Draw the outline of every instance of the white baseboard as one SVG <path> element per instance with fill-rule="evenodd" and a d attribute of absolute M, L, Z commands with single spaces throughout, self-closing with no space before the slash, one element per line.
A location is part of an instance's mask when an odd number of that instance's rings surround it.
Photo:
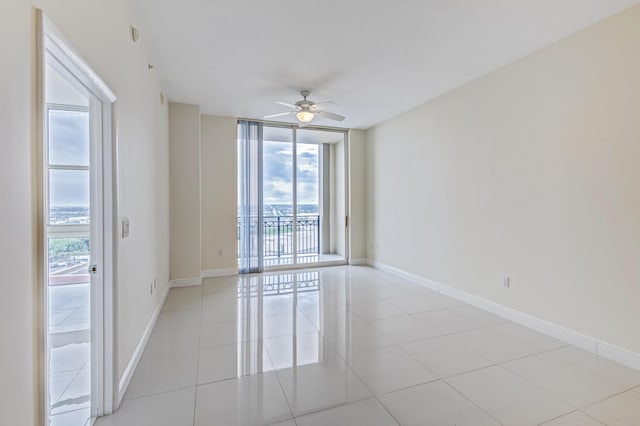
<path fill-rule="evenodd" d="M 114 409 L 114 411 L 117 410 L 120 405 L 142 355 L 163 306 L 169 293 L 170 286 L 167 286 L 147 325 L 129 361 L 119 381 L 118 392 Z"/>
<path fill-rule="evenodd" d="M 170 281 L 170 287 L 172 288 L 183 287 L 198 286 L 202 284 L 202 279 L 198 277 L 197 277 L 192 278 L 174 279 Z"/>
<path fill-rule="evenodd" d="M 405 271 L 398 268 L 375 261 L 367 259 L 367 264 L 373 267 L 397 276 L 419 284 L 431 290 L 438 292 L 440 291 L 440 285 L 432 281 L 411 273 Z"/>
<path fill-rule="evenodd" d="M 220 269 L 214 269 L 204 270 L 200 273 L 202 278 L 209 278 L 222 277 L 238 275 L 238 268 L 222 268 Z"/>
<path fill-rule="evenodd" d="M 621 364 L 640 370 L 640 355 L 617 347 L 607 343 L 598 341 L 597 346 L 597 355 L 607 359 L 613 360 Z"/>
<path fill-rule="evenodd" d="M 349 264 L 352 265 L 368 265 L 369 263 L 368 259 L 364 258 L 353 258 L 349 260 Z"/>
<path fill-rule="evenodd" d="M 207 278 L 222 277 L 229 276 L 238 275 L 238 268 L 222 268 L 224 269 L 219 269 L 203 270 L 200 277 L 174 279 L 170 281 L 170 287 L 173 288 L 184 287 L 197 286 L 202 285 L 202 279 Z"/>
<path fill-rule="evenodd" d="M 496 303 L 446 285 L 435 282 L 392 266 L 368 259 L 366 263 L 375 268 L 419 284 L 429 289 L 443 294 L 504 318 L 515 323 L 519 324 L 555 338 L 559 340 L 588 351 L 603 358 L 611 360 L 635 369 L 640 370 L 640 354 L 631 352 L 591 337 L 519 311 L 509 307 Z"/>

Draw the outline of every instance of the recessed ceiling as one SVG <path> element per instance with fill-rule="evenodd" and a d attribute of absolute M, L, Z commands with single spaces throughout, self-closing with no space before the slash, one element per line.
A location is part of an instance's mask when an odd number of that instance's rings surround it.
<path fill-rule="evenodd" d="M 329 110 L 348 117 L 339 127 L 367 128 L 399 114 L 533 52 L 635 4 L 638 0 L 333 0 L 310 1 L 277 0 L 134 0 L 134 11 L 142 37 L 170 100 L 200 105 L 202 113 L 255 119 L 287 110 L 273 101 L 296 102 L 300 89 L 311 89 L 314 102 L 332 100 L 339 104 Z M 337 123 L 319 118 L 313 124 L 333 126 Z"/>

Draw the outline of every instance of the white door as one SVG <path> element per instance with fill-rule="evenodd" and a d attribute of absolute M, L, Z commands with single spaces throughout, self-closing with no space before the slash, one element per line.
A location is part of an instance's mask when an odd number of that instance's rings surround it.
<path fill-rule="evenodd" d="M 112 289 L 113 263 L 112 185 L 110 172 L 105 176 L 105 171 L 111 170 L 111 104 L 116 97 L 70 48 L 48 20 L 38 10 L 39 46 L 38 76 L 42 88 L 39 92 L 42 178 L 41 228 L 43 285 L 41 296 L 44 324 L 43 385 L 44 420 L 46 425 L 82 426 L 90 424 L 100 415 L 111 412 L 113 407 L 113 364 Z"/>

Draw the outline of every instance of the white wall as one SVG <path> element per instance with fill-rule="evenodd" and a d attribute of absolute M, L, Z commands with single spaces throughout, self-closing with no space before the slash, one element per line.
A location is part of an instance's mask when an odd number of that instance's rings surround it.
<path fill-rule="evenodd" d="M 168 155 L 167 104 L 160 105 L 160 86 L 156 72 L 147 70 L 147 56 L 143 40 L 136 45 L 131 42 L 128 28 L 134 21 L 127 1 L 119 0 L 108 2 L 88 2 L 80 0 L 53 1 L 33 0 L 34 6 L 42 9 L 82 57 L 116 94 L 117 100 L 114 106 L 115 133 L 117 148 L 117 217 L 128 217 L 130 221 L 130 237 L 117 240 L 117 286 L 116 290 L 117 338 L 117 375 L 122 374 L 168 282 Z M 150 294 L 150 285 L 157 278 L 158 287 L 153 295 Z"/>
<path fill-rule="evenodd" d="M 237 269 L 238 265 L 237 253 L 238 249 L 237 228 L 237 118 L 219 117 L 203 115 L 201 119 L 202 136 L 201 141 L 201 153 L 200 162 L 201 166 L 202 234 L 202 270 Z"/>
<path fill-rule="evenodd" d="M 367 257 L 508 306 L 640 354 L 640 255 L 640 168 L 637 163 L 640 158 L 640 6 L 627 11 L 455 91 L 367 131 L 367 180 L 368 234 Z M 511 289 L 502 286 L 502 274 L 511 276 Z"/>
<path fill-rule="evenodd" d="M 350 220 L 349 224 L 350 252 L 349 259 L 362 259 L 366 257 L 366 196 L 365 198 L 366 186 L 365 172 L 366 166 L 365 133 L 363 130 L 350 130 L 348 135 L 349 139 L 349 209 Z"/>
<path fill-rule="evenodd" d="M 336 167 L 336 156 L 337 144 L 331 144 L 329 150 L 329 205 L 330 203 L 329 212 L 329 227 L 330 237 L 329 252 L 332 254 L 336 254 L 337 246 L 337 235 L 336 230 L 338 227 L 338 213 L 336 207 L 337 195 L 336 180 L 337 182 Z"/>
<path fill-rule="evenodd" d="M 170 103 L 169 111 L 170 169 L 170 275 L 172 280 L 181 279 L 200 278 L 200 260 L 201 256 L 200 247 L 201 230 L 200 175 L 200 110 L 198 106 L 178 103 Z"/>
<path fill-rule="evenodd" d="M 160 105 L 160 87 L 155 72 L 147 69 L 147 57 L 143 42 L 135 45 L 130 42 L 128 28 L 133 21 L 127 1 L 89 2 L 78 0 L 36 0 L 30 1 L 4 0 L 0 5 L 0 43 L 3 64 L 0 71 L 0 87 L 5 101 L 0 109 L 2 158 L 8 159 L 0 172 L 3 207 L 0 212 L 0 219 L 6 224 L 0 253 L 3 269 L 3 296 L 0 302 L 0 339 L 12 342 L 0 351 L 0 365 L 5 366 L 0 384 L 0 408 L 4 424 L 35 425 L 39 407 L 36 360 L 39 322 L 34 319 L 37 303 L 35 232 L 35 205 L 39 195 L 35 193 L 35 16 L 32 6 L 41 8 L 83 58 L 119 97 L 113 109 L 117 144 L 117 217 L 128 216 L 131 223 L 131 234 L 126 240 L 117 240 L 116 331 L 116 373 L 120 377 L 168 283 L 168 150 L 167 107 Z M 148 285 L 157 277 L 158 287 L 152 296 Z"/>
<path fill-rule="evenodd" d="M 335 185 L 333 193 L 335 194 L 334 206 L 336 217 L 335 223 L 332 227 L 332 233 L 334 234 L 335 248 L 335 253 L 346 258 L 346 243 L 345 239 L 346 235 L 345 221 L 346 213 L 346 187 L 347 179 L 345 171 L 345 161 L 347 161 L 345 153 L 345 148 L 348 142 L 344 139 L 340 142 L 334 144 L 335 148 Z"/>
<path fill-rule="evenodd" d="M 0 157 L 6 160 L 0 168 L 0 199 L 2 203 L 0 210 L 0 221 L 3 225 L 0 258 L 2 296 L 0 300 L 0 338 L 3 343 L 0 358 L 2 377 L 0 381 L 0 410 L 3 424 L 20 425 L 35 425 L 36 396 L 37 390 L 35 368 L 36 357 L 35 306 L 36 302 L 34 264 L 34 240 L 32 184 L 32 100 L 33 94 L 31 52 L 32 41 L 30 4 L 21 0 L 3 0 L 0 4 L 0 51 L 2 55 L 2 65 L 0 69 L 0 92 L 4 99 L 0 106 Z"/>

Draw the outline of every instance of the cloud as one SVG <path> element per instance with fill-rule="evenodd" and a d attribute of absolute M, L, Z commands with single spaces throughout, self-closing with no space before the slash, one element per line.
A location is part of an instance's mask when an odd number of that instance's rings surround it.
<path fill-rule="evenodd" d="M 50 184 L 50 206 L 74 206 L 89 207 L 90 184 L 89 171 L 54 170 L 50 172 L 49 186 Z"/>
<path fill-rule="evenodd" d="M 49 127 L 49 163 L 60 165 L 89 166 L 89 129 L 88 112 L 51 110 L 50 114 Z M 52 170 L 49 175 L 50 197 L 50 206 L 72 206 L 89 207 L 90 179 L 88 171 Z"/>
<path fill-rule="evenodd" d="M 291 144 L 265 141 L 263 145 L 263 173 L 264 177 L 263 186 L 265 204 L 292 204 L 293 175 L 293 152 Z M 319 179 L 318 174 L 318 145 L 304 144 L 299 144 L 297 148 L 297 166 L 298 202 L 302 204 L 317 204 L 319 199 L 318 190 Z"/>
<path fill-rule="evenodd" d="M 51 163 L 62 165 L 78 165 L 89 166 L 89 117 L 87 112 L 51 110 L 50 112 L 49 129 L 49 158 Z"/>

